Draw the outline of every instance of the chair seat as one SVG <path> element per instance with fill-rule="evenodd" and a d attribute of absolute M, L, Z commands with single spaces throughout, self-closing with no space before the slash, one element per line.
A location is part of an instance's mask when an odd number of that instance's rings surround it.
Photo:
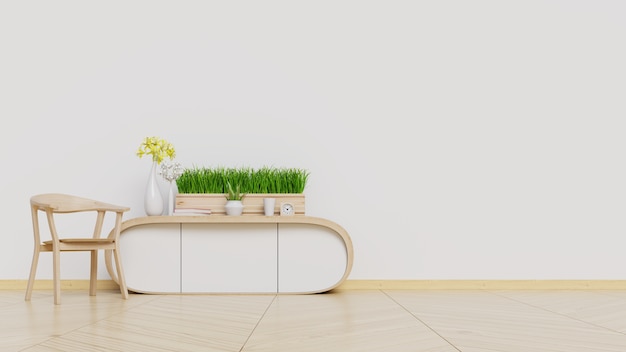
<path fill-rule="evenodd" d="M 113 243 L 115 239 L 101 238 L 96 239 L 92 238 L 66 238 L 62 239 L 59 239 L 59 242 L 64 243 L 81 243 L 98 244 L 102 244 Z M 46 245 L 50 245 L 54 242 L 51 240 L 47 240 L 49 241 L 45 241 L 42 243 Z"/>

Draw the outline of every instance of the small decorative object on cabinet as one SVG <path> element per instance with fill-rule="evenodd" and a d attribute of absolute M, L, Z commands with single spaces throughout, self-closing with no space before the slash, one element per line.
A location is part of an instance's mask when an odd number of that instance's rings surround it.
<path fill-rule="evenodd" d="M 276 199 L 275 198 L 271 198 L 267 197 L 269 198 L 263 198 L 264 214 L 266 216 L 273 216 L 275 211 L 275 204 Z"/>
<path fill-rule="evenodd" d="M 144 138 L 136 153 L 139 158 L 143 157 L 145 155 L 151 155 L 153 162 L 144 197 L 144 205 L 146 214 L 149 216 L 161 215 L 163 212 L 163 198 L 159 189 L 156 177 L 157 169 L 157 165 L 161 163 L 165 158 L 173 159 L 175 156 L 175 150 L 172 144 L 161 138 L 153 136 Z"/>
<path fill-rule="evenodd" d="M 294 207 L 292 203 L 288 202 L 282 202 L 280 208 L 280 215 L 283 216 L 289 216 L 294 215 Z"/>
<path fill-rule="evenodd" d="M 183 170 L 181 164 L 177 162 L 174 163 L 166 161 L 161 164 L 161 168 L 160 172 L 162 176 L 165 180 L 169 182 L 169 188 L 168 205 L 166 215 L 173 215 L 174 210 L 175 198 L 175 193 L 174 189 L 176 185 L 175 182 L 178 177 L 182 174 Z"/>
<path fill-rule="evenodd" d="M 242 201 L 246 194 L 241 193 L 239 183 L 233 188 L 230 182 L 227 182 L 227 192 L 226 197 L 227 201 L 225 206 L 225 210 L 227 215 L 233 215 L 235 216 L 242 215 L 244 207 Z"/>

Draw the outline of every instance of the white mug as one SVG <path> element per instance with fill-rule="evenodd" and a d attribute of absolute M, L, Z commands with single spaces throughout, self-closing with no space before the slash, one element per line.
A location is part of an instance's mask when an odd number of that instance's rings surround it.
<path fill-rule="evenodd" d="M 273 198 L 265 198 L 263 199 L 264 209 L 264 214 L 267 216 L 272 216 L 274 215 L 275 201 L 277 199 Z"/>

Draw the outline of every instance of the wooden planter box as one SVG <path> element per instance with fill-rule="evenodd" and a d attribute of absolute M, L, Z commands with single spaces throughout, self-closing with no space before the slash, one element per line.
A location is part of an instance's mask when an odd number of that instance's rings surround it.
<path fill-rule="evenodd" d="M 243 200 L 244 209 L 242 215 L 264 215 L 263 198 L 276 198 L 274 214 L 279 216 L 281 203 L 285 202 L 289 202 L 293 204 L 296 215 L 305 215 L 305 198 L 304 194 L 247 194 Z M 186 194 L 182 193 L 176 195 L 175 208 L 189 208 L 210 209 L 212 214 L 216 214 L 221 215 L 225 214 L 225 205 L 227 200 L 224 194 Z"/>

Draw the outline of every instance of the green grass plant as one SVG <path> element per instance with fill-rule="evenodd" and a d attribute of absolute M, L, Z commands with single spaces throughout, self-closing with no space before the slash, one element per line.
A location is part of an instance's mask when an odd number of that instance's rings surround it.
<path fill-rule="evenodd" d="M 246 167 L 233 168 L 219 167 L 210 168 L 202 167 L 192 167 L 184 170 L 182 174 L 176 181 L 179 193 L 195 194 L 200 193 L 228 193 L 228 182 L 234 187 L 239 187 L 241 192 L 245 194 L 264 193 L 291 194 L 298 194 L 303 193 L 308 181 L 309 171 L 298 168 L 287 168 L 265 167 L 257 169 Z"/>
<path fill-rule="evenodd" d="M 242 193 L 240 189 L 240 185 L 238 184 L 233 188 L 232 184 L 228 181 L 227 182 L 227 191 L 226 196 L 227 200 L 229 200 L 242 201 L 245 196 L 245 193 Z"/>

